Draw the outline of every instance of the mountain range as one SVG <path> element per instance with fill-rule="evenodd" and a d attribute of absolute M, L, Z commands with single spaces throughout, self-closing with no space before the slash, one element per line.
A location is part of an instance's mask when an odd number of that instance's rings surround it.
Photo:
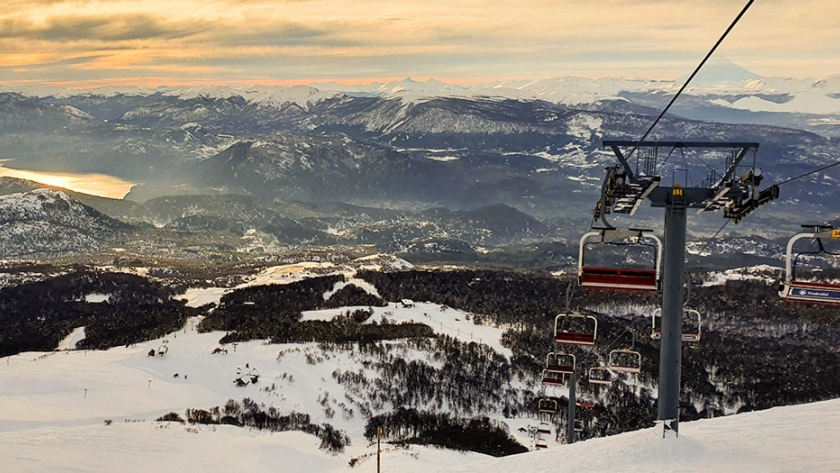
<path fill-rule="evenodd" d="M 255 87 L 219 87 L 73 91 L 0 94 L 0 143 L 5 151 L 3 167 L 49 172 L 103 173 L 138 183 L 123 200 L 74 195 L 79 201 L 126 222 L 181 232 L 219 232 L 237 240 L 259 234 L 280 245 L 390 245 L 399 249 L 422 248 L 428 243 L 453 247 L 512 244 L 555 239 L 573 240 L 584 230 L 600 191 L 604 167 L 615 163 L 615 157 L 601 145 L 602 139 L 639 137 L 680 81 L 561 78 L 462 87 L 435 81 L 407 81 L 358 87 L 323 84 L 285 88 Z M 761 77 L 723 59 L 710 63 L 650 137 L 654 139 L 754 141 L 760 143 L 759 154 L 747 158 L 762 169 L 765 183 L 777 182 L 835 161 L 836 140 L 832 113 L 756 112 L 735 106 L 749 99 L 784 106 L 818 98 L 821 103 L 834 104 L 840 87 L 834 77 L 818 81 Z M 795 231 L 802 217 L 809 221 L 835 221 L 836 180 L 828 173 L 812 175 L 783 186 L 780 199 L 751 216 L 736 233 L 778 237 Z M 697 154 L 690 150 L 660 148 L 656 159 L 663 184 L 696 185 L 714 170 L 720 175 L 729 153 Z M 691 218 L 691 231 L 698 235 L 713 233 L 720 225 L 720 217 Z M 662 216 L 646 208 L 638 216 L 638 225 L 657 228 Z M 5 194 L 31 190 L 32 184 L 4 182 Z"/>

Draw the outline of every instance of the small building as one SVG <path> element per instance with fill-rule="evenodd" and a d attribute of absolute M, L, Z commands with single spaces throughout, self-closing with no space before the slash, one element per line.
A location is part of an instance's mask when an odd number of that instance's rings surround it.
<path fill-rule="evenodd" d="M 408 299 L 402 299 L 400 302 L 403 308 L 410 308 L 415 307 L 415 303 L 412 300 Z"/>

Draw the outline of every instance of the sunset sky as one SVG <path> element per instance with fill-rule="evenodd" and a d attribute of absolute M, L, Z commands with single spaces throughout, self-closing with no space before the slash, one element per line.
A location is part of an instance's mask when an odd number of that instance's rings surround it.
<path fill-rule="evenodd" d="M 0 16 L 0 84 L 51 83 L 80 87 L 107 85 L 250 84 L 257 83 L 286 85 L 331 80 L 354 83 L 411 76 L 468 84 L 498 79 L 539 78 L 572 75 L 599 77 L 614 75 L 669 79 L 685 75 L 693 68 L 745 4 L 738 0 L 562 0 L 518 2 L 459 0 L 205 0 L 4 0 Z M 760 75 L 823 78 L 840 72 L 840 0 L 757 0 L 718 52 Z"/>

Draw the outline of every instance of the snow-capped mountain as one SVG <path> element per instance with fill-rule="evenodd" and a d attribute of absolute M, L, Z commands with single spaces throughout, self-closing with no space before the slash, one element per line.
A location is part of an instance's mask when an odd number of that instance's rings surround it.
<path fill-rule="evenodd" d="M 604 138 L 637 138 L 677 88 L 679 81 L 652 81 L 636 78 L 559 78 L 530 81 L 511 81 L 472 86 L 454 86 L 438 81 L 403 81 L 359 87 L 330 84 L 335 90 L 316 87 L 214 87 L 170 88 L 127 94 L 112 90 L 34 97 L 11 93 L 0 94 L 0 105 L 17 133 L 0 135 L 0 145 L 17 166 L 56 171 L 109 173 L 137 184 L 127 198 L 139 202 L 163 196 L 234 193 L 266 200 L 298 200 L 308 204 L 334 202 L 369 207 L 416 211 L 441 206 L 460 211 L 502 204 L 537 217 L 557 221 L 586 220 L 598 196 L 604 167 L 615 163 L 615 157 L 600 145 Z M 656 139 L 756 141 L 761 145 L 756 161 L 768 184 L 832 162 L 834 116 L 751 112 L 737 108 L 741 100 L 757 100 L 780 107 L 809 97 L 793 90 L 803 85 L 818 103 L 833 103 L 840 92 L 840 82 L 832 78 L 817 82 L 760 77 L 726 60 L 714 60 L 650 138 Z M 797 212 L 820 215 L 819 220 L 832 219 L 835 183 L 830 173 L 789 183 L 762 225 L 778 229 L 779 219 Z M 659 171 L 665 181 L 681 178 L 686 186 L 696 185 L 713 170 L 722 172 L 724 155 L 697 157 L 678 149 L 661 151 Z M 185 215 L 178 227 L 235 228 L 210 216 Z M 344 224 L 318 229 L 327 232 L 349 230 Z"/>

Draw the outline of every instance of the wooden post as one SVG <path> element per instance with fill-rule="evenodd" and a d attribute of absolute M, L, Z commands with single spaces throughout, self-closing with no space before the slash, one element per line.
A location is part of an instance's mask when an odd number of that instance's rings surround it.
<path fill-rule="evenodd" d="M 150 387 L 152 380 L 148 380 L 148 387 L 150 390 Z"/>
<path fill-rule="evenodd" d="M 86 396 L 88 389 L 85 388 L 84 391 L 84 399 L 86 399 Z"/>
<path fill-rule="evenodd" d="M 381 461 L 380 457 L 381 451 L 380 443 L 381 437 L 381 427 L 377 427 L 377 473 L 380 473 Z"/>

